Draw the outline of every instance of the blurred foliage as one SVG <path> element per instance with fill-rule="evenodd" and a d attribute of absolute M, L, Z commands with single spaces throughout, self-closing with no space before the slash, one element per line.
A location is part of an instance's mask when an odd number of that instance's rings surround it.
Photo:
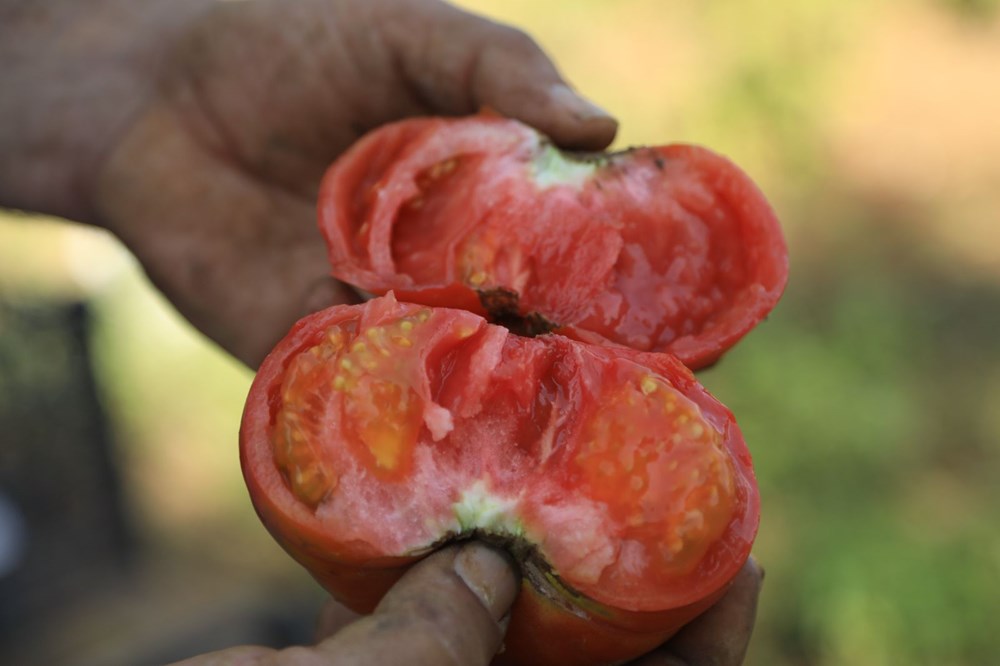
<path fill-rule="evenodd" d="M 619 144 L 689 141 L 706 144 L 732 157 L 754 176 L 777 208 L 788 237 L 793 271 L 786 297 L 770 319 L 702 379 L 736 414 L 754 454 L 765 506 L 756 552 L 768 573 L 750 664 L 776 665 L 994 664 L 1000 649 L 995 617 L 1000 578 L 1000 483 L 1000 195 L 1000 85 L 1000 23 L 996 0 L 547 0 L 467 0 L 458 4 L 519 26 L 536 37 L 578 87 L 622 120 Z M 22 295 L 88 292 L 96 306 L 100 369 L 130 469 L 130 492 L 152 540 L 232 556 L 245 548 L 274 555 L 275 566 L 287 565 L 253 519 L 239 476 L 235 446 L 240 407 L 250 375 L 199 339 L 146 285 L 131 262 L 92 259 L 117 250 L 111 241 L 77 229 L 57 230 L 36 222 L 10 221 L 0 224 L 0 287 Z"/>
<path fill-rule="evenodd" d="M 905 271 L 873 262 L 853 265 L 850 273 L 839 272 L 840 258 L 853 252 L 850 245 L 832 245 L 826 266 L 792 264 L 796 275 L 778 312 L 738 350 L 701 378 L 736 413 L 753 450 L 763 498 L 763 520 L 756 552 L 769 572 L 751 664 L 987 664 L 999 647 L 991 618 L 1000 582 L 1000 537 L 995 522 L 1000 496 L 995 480 L 1000 461 L 1000 432 L 993 417 L 1000 363 L 994 341 L 1000 326 L 1000 284 L 980 285 L 973 290 L 911 265 Z M 874 242 L 894 245 L 898 240 L 888 236 Z"/>
<path fill-rule="evenodd" d="M 994 17 L 1000 7 L 1000 0 L 941 0 L 942 4 L 951 9 L 971 19 L 985 19 Z"/>

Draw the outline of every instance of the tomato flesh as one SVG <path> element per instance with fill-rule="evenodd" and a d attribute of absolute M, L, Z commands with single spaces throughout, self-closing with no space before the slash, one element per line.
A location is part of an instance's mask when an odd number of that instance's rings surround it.
<path fill-rule="evenodd" d="M 320 195 L 320 226 L 327 240 L 334 276 L 374 293 L 395 289 L 409 301 L 466 308 L 496 316 L 486 300 L 496 293 L 510 294 L 511 307 L 524 317 L 535 313 L 563 333 L 589 342 L 614 343 L 637 349 L 673 353 L 693 369 L 713 362 L 771 310 L 783 290 L 788 271 L 784 241 L 773 213 L 756 187 L 735 165 L 705 149 L 682 145 L 635 149 L 615 154 L 562 154 L 535 131 L 514 121 L 486 115 L 471 118 L 406 121 L 380 129 L 363 139 L 328 171 Z M 376 159 L 388 146 L 395 160 Z"/>
<path fill-rule="evenodd" d="M 637 549 L 636 544 L 644 544 L 643 552 L 635 554 L 652 561 L 639 587 L 648 585 L 651 577 L 669 578 L 691 571 L 714 540 L 721 536 L 733 511 L 734 495 L 733 473 L 718 431 L 705 421 L 699 408 L 652 374 L 624 379 L 602 402 L 602 409 L 588 420 L 575 461 L 580 475 L 579 489 L 608 505 L 613 519 L 623 525 L 624 549 Z M 617 586 L 627 585 L 628 581 L 619 581 Z"/>
<path fill-rule="evenodd" d="M 722 589 L 746 559 L 757 524 L 758 498 L 747 451 L 730 413 L 701 387 L 686 368 L 670 356 L 586 345 L 558 335 L 521 338 L 468 312 L 397 303 L 391 294 L 360 306 L 333 308 L 304 319 L 264 362 L 251 392 L 240 437 L 244 469 L 254 502 L 266 525 L 300 560 L 321 552 L 340 564 L 365 568 L 380 561 L 419 556 L 447 540 L 477 535 L 532 551 L 566 588 L 600 606 L 623 612 L 660 612 L 694 603 Z"/>

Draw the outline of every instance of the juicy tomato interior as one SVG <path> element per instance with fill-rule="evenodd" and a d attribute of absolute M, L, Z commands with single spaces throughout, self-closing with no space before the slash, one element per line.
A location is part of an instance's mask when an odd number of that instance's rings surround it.
<path fill-rule="evenodd" d="M 747 556 L 756 526 L 757 497 L 747 452 L 730 414 L 701 388 L 686 369 L 670 357 L 622 349 L 596 348 L 556 335 L 522 339 L 467 312 L 397 303 L 391 294 L 360 306 L 332 308 L 306 319 L 265 361 L 251 394 L 242 438 L 253 486 L 272 489 L 258 507 L 271 529 L 287 530 L 348 560 L 416 554 L 447 538 L 478 531 L 533 544 L 563 582 L 601 603 L 628 610 L 661 610 L 689 603 L 713 592 L 731 578 Z"/>
<path fill-rule="evenodd" d="M 656 545 L 652 553 L 659 561 L 656 571 L 686 572 L 696 564 L 710 543 L 721 535 L 732 513 L 734 486 L 731 468 L 721 441 L 721 434 L 702 418 L 699 408 L 670 387 L 662 379 L 646 374 L 632 377 L 617 377 L 622 381 L 605 394 L 605 404 L 588 421 L 582 433 L 580 449 L 574 458 L 584 485 L 592 497 L 607 502 L 614 516 L 625 525 L 626 538 L 633 537 Z"/>
<path fill-rule="evenodd" d="M 722 196 L 715 191 L 709 175 L 692 169 L 689 159 L 648 148 L 616 159 L 616 163 L 607 167 L 608 177 L 588 183 L 589 188 L 601 182 L 600 210 L 606 218 L 620 217 L 622 246 L 606 286 L 576 326 L 640 350 L 668 349 L 675 340 L 700 333 L 712 325 L 712 318 L 730 311 L 738 294 L 755 279 L 749 274 L 738 217 Z"/>
<path fill-rule="evenodd" d="M 488 115 L 469 119 L 420 121 L 417 130 L 402 122 L 369 135 L 330 169 L 321 192 L 320 225 L 326 236 L 335 276 L 374 292 L 403 288 L 411 301 L 457 285 L 477 294 L 501 289 L 517 293 L 521 315 L 536 313 L 573 336 L 592 342 L 606 340 L 641 350 L 673 352 L 692 368 L 712 362 L 768 313 L 780 296 L 787 274 L 784 241 L 771 209 L 751 181 L 730 162 L 702 148 L 682 146 L 637 149 L 615 154 L 575 155 L 560 152 L 533 130 L 516 122 Z M 405 133 L 405 146 L 364 191 L 349 188 L 359 168 L 370 174 L 372 161 L 382 145 L 399 146 Z"/>

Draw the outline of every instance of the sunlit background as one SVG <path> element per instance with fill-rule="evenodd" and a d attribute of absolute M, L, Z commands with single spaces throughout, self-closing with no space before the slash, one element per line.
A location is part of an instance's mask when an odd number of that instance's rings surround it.
<path fill-rule="evenodd" d="M 779 212 L 789 240 L 792 273 L 785 298 L 770 318 L 702 379 L 736 414 L 753 452 L 764 503 L 756 553 L 768 574 L 748 663 L 759 665 L 986 665 L 1000 660 L 1000 184 L 1000 2 L 993 0 L 471 0 L 457 3 L 519 26 L 534 35 L 578 88 L 622 120 L 618 145 L 696 141 L 730 156 L 755 178 Z M 274 546 L 252 512 L 237 465 L 237 427 L 251 374 L 195 333 L 148 284 L 135 262 L 109 235 L 93 229 L 9 214 L 0 217 L 0 411 L 16 412 L 22 395 L 68 401 L 58 384 L 70 362 L 53 320 L 66 304 L 84 302 L 87 314 L 71 309 L 85 336 L 106 422 L 96 424 L 98 437 L 113 443 L 109 481 L 94 486 L 124 507 L 101 562 L 64 552 L 57 597 L 24 601 L 16 618 L 0 618 L 10 663 L 133 663 L 241 641 L 301 639 L 296 619 L 313 613 L 320 598 L 307 577 Z M 42 452 L 17 453 L 16 433 L 0 432 L 0 464 L 30 469 L 32 487 L 58 482 L 62 473 Z M 31 536 L 0 487 L 0 528 Z M 64 496 L 67 525 L 80 524 L 88 497 Z M 0 552 L 0 579 L 19 554 Z"/>

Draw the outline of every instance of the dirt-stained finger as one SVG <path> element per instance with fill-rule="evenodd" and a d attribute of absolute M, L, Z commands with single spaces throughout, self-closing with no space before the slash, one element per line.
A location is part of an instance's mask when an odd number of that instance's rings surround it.
<path fill-rule="evenodd" d="M 652 653 L 635 662 L 635 666 L 738 666 L 743 663 L 755 622 L 758 600 L 764 577 L 763 570 L 752 556 L 737 575 L 726 595 L 710 609 L 684 628 L 666 644 Z"/>
<path fill-rule="evenodd" d="M 476 542 L 438 552 L 410 570 L 384 598 L 374 613 L 350 625 L 317 647 L 317 651 L 334 657 L 337 664 L 354 666 L 405 663 L 417 666 L 487 664 L 500 647 L 503 633 L 499 621 L 507 612 L 517 594 L 518 578 L 506 556 Z"/>
<path fill-rule="evenodd" d="M 566 149 L 599 150 L 610 144 L 617 132 L 617 121 L 608 113 L 573 90 L 559 72 L 552 60 L 532 38 L 521 30 L 494 22 L 442 2 L 400 3 L 396 18 L 386 30 L 408 83 L 431 112 L 455 115 L 473 113 L 484 107 L 534 126 Z M 416 32 L 412 26 L 419 23 L 426 29 Z"/>

